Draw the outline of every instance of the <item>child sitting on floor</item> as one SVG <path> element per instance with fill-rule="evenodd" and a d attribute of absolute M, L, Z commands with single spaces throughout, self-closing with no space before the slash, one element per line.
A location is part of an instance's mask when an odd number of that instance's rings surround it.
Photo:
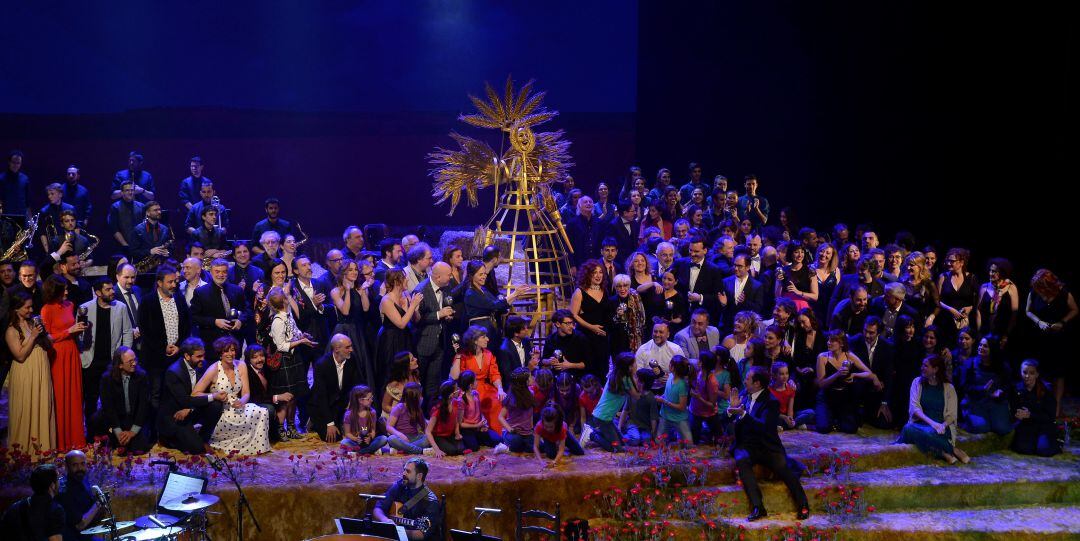
<path fill-rule="evenodd" d="M 463 451 L 462 435 L 460 431 L 460 412 L 454 400 L 454 396 L 457 391 L 457 385 L 451 378 L 440 384 L 437 400 L 430 413 L 430 420 L 427 425 L 425 433 L 428 440 L 432 445 L 432 454 L 436 457 L 460 455 Z"/>
<path fill-rule="evenodd" d="M 502 442 L 501 436 L 491 429 L 486 418 L 482 415 L 480 407 L 480 397 L 477 388 L 475 373 L 470 370 L 465 370 L 460 373 L 458 380 L 459 391 L 455 399 L 462 416 L 460 428 L 464 447 L 474 452 L 478 451 L 481 445 L 495 448 L 497 453 L 506 450 L 506 446 Z"/>
<path fill-rule="evenodd" d="M 548 466 L 556 466 L 561 459 L 565 451 L 569 451 L 573 455 L 583 455 L 584 451 L 579 443 L 569 431 L 567 425 L 564 421 L 562 412 L 557 406 L 549 405 L 542 409 L 540 419 L 534 427 L 533 450 L 537 460 L 543 462 L 545 456 L 553 461 Z"/>
<path fill-rule="evenodd" d="M 364 455 L 376 453 L 381 454 L 383 448 L 387 443 L 387 436 L 377 434 L 377 415 L 372 405 L 374 395 L 370 388 L 365 385 L 357 385 L 351 389 L 349 399 L 349 408 L 345 411 L 342 425 L 344 434 L 340 446 Z"/>
<path fill-rule="evenodd" d="M 519 367 L 513 371 L 510 377 L 510 389 L 502 403 L 503 407 L 499 413 L 499 420 L 504 425 L 503 440 L 510 452 L 520 453 L 529 451 L 533 430 L 533 418 L 534 398 L 529 388 L 530 375 L 528 369 L 524 367 Z"/>

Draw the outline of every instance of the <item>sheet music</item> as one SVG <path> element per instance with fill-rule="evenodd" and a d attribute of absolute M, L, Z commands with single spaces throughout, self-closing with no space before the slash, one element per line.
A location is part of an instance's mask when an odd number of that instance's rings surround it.
<path fill-rule="evenodd" d="M 170 473 L 167 478 L 165 486 L 158 501 L 159 506 L 166 502 L 184 498 L 191 494 L 195 494 L 202 493 L 206 483 L 204 479 L 176 473 Z"/>

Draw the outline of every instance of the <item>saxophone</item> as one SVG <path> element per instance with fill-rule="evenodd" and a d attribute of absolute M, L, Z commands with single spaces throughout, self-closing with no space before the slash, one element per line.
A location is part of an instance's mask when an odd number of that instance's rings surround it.
<path fill-rule="evenodd" d="M 296 252 L 298 253 L 301 246 L 308 242 L 309 236 L 303 231 L 301 226 L 299 222 L 296 223 L 296 228 L 299 234 L 303 236 L 302 240 L 297 241 L 295 245 Z"/>
<path fill-rule="evenodd" d="M 100 239 L 96 236 L 89 232 L 84 230 L 80 232 L 87 237 L 90 241 L 90 243 L 85 251 L 81 254 L 79 254 L 78 258 L 80 262 L 88 261 L 93 250 L 100 244 Z"/>
<path fill-rule="evenodd" d="M 157 267 L 164 261 L 164 257 L 152 253 L 135 264 L 136 272 L 137 274 L 141 274 L 149 272 Z M 168 249 L 175 239 L 170 225 L 168 228 L 168 240 L 161 245 L 159 247 Z"/>
<path fill-rule="evenodd" d="M 19 231 L 11 245 L 0 257 L 0 261 L 25 261 L 27 258 L 27 251 L 35 233 L 38 227 L 38 219 L 41 214 L 36 214 L 27 220 L 27 227 Z"/>
<path fill-rule="evenodd" d="M 202 258 L 202 269 L 209 271 L 211 267 L 212 262 L 216 259 L 222 259 L 227 258 L 233 254 L 233 250 L 228 250 L 216 256 L 207 256 Z"/>

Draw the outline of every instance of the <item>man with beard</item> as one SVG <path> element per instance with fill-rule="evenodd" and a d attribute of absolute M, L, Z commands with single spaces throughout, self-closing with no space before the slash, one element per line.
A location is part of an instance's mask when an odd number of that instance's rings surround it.
<path fill-rule="evenodd" d="M 391 269 L 399 267 L 404 252 L 399 238 L 385 238 L 379 242 L 380 260 L 375 263 L 374 268 L 374 273 L 375 279 L 381 283 L 385 281 L 385 274 Z"/>
<path fill-rule="evenodd" d="M 132 333 L 132 321 L 125 306 L 115 300 L 115 291 L 112 283 L 103 279 L 94 285 L 95 300 L 88 301 L 78 307 L 86 310 L 87 332 L 81 333 L 78 340 L 82 365 L 83 395 L 83 413 L 89 419 L 97 409 L 100 380 L 108 367 L 114 351 L 119 347 L 124 346 L 130 348 L 133 342 Z"/>
<path fill-rule="evenodd" d="M 861 331 L 868 314 L 868 297 L 867 287 L 858 284 L 851 292 L 849 298 L 838 303 L 830 319 L 829 326 L 830 330 L 840 330 L 849 336 L 856 334 Z"/>
<path fill-rule="evenodd" d="M 260 239 L 263 233 L 271 230 L 277 232 L 281 238 L 294 233 L 294 227 L 292 223 L 279 217 L 280 209 L 280 201 L 276 198 L 272 197 L 266 199 L 264 203 L 264 210 L 266 214 L 266 218 L 256 223 L 252 232 L 251 239 Z M 257 252 L 262 250 L 258 247 L 254 247 Z"/>
<path fill-rule="evenodd" d="M 155 408 L 159 405 L 163 371 L 179 354 L 179 345 L 192 334 L 187 301 L 177 292 L 179 280 L 176 269 L 163 264 L 157 271 L 155 289 L 144 296 L 140 303 L 138 326 L 141 332 L 142 360 L 150 380 L 151 390 L 151 404 Z"/>
<path fill-rule="evenodd" d="M 401 479 L 395 482 L 387 491 L 384 498 L 377 503 L 373 511 L 374 518 L 379 521 L 389 523 L 393 521 L 388 516 L 394 503 L 402 504 L 401 513 L 404 518 L 415 519 L 428 519 L 430 526 L 426 533 L 415 529 L 407 529 L 406 533 L 410 541 L 431 540 L 440 539 L 442 535 L 440 504 L 435 494 L 425 485 L 429 467 L 423 459 L 416 457 L 405 462 Z"/>
<path fill-rule="evenodd" d="M 78 532 L 89 527 L 103 517 L 104 508 L 92 493 L 89 483 L 86 479 L 87 467 L 87 458 L 83 452 L 78 450 L 71 450 L 64 457 L 66 475 L 59 491 L 58 502 L 64 508 L 65 520 L 63 531 L 63 538 L 73 540 L 90 539 L 90 536 L 83 536 Z"/>
<path fill-rule="evenodd" d="M 131 260 L 135 265 L 152 255 L 158 256 L 162 261 L 170 255 L 170 251 L 165 245 L 175 240 L 172 235 L 171 229 L 161 223 L 162 212 L 160 203 L 151 200 L 144 206 L 144 221 L 135 226 L 133 237 L 130 247 Z"/>
<path fill-rule="evenodd" d="M 211 283 L 198 287 L 191 299 L 191 317 L 193 324 L 198 327 L 198 332 L 204 344 L 211 344 L 220 337 L 231 336 L 239 341 L 242 337 L 242 323 L 252 309 L 246 303 L 243 291 L 237 286 L 227 282 L 228 261 L 218 258 L 211 263 Z M 215 353 L 210 360 L 216 360 Z"/>
<path fill-rule="evenodd" d="M 330 296 L 329 291 L 321 282 L 312 279 L 312 263 L 308 256 L 300 255 L 293 260 L 292 265 L 294 276 L 292 290 L 296 296 L 299 306 L 299 313 L 295 319 L 296 327 L 311 336 L 311 340 L 320 345 L 325 344 L 328 329 L 326 314 L 330 306 L 327 302 Z M 309 367 L 316 359 L 316 349 L 312 347 L 294 349 L 293 353 L 301 357 L 304 363 L 302 373 L 306 376 Z M 308 394 L 300 397 L 298 405 L 300 427 L 304 427 L 308 419 L 307 402 Z"/>
<path fill-rule="evenodd" d="M 179 347 L 183 357 L 175 362 L 166 370 L 157 421 L 161 442 L 166 446 L 190 454 L 214 453 L 208 442 L 214 431 L 229 395 L 223 391 L 212 394 L 199 394 L 192 397 L 192 391 L 201 375 L 206 352 L 202 340 L 192 337 L 184 340 Z M 201 429 L 196 433 L 195 424 L 201 424 Z"/>
<path fill-rule="evenodd" d="M 124 447 L 129 454 L 140 455 L 149 451 L 153 445 L 147 435 L 150 430 L 147 426 L 150 411 L 149 382 L 146 373 L 139 367 L 135 352 L 129 347 L 119 347 L 113 354 L 109 371 L 100 381 L 101 407 L 92 418 L 90 423 L 96 434 L 107 434 L 114 448 Z"/>

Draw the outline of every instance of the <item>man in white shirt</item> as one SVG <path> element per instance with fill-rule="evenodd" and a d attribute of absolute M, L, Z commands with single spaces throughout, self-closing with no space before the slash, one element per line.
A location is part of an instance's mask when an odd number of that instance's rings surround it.
<path fill-rule="evenodd" d="M 656 267 L 653 274 L 658 281 L 662 278 L 664 273 L 671 271 L 675 258 L 675 249 L 673 244 L 665 241 L 658 244 L 655 251 L 656 261 Z"/>
<path fill-rule="evenodd" d="M 635 355 L 635 369 L 650 368 L 659 375 L 654 383 L 654 389 L 663 389 L 666 384 L 670 361 L 676 355 L 684 355 L 684 351 L 676 344 L 668 341 L 670 331 L 667 322 L 660 321 L 654 324 L 652 334 L 652 340 L 641 345 Z"/>
<path fill-rule="evenodd" d="M 203 279 L 202 261 L 193 257 L 189 257 L 182 262 L 181 271 L 184 278 L 181 282 L 179 288 L 188 306 L 190 307 L 195 290 L 203 285 L 208 284 Z"/>

